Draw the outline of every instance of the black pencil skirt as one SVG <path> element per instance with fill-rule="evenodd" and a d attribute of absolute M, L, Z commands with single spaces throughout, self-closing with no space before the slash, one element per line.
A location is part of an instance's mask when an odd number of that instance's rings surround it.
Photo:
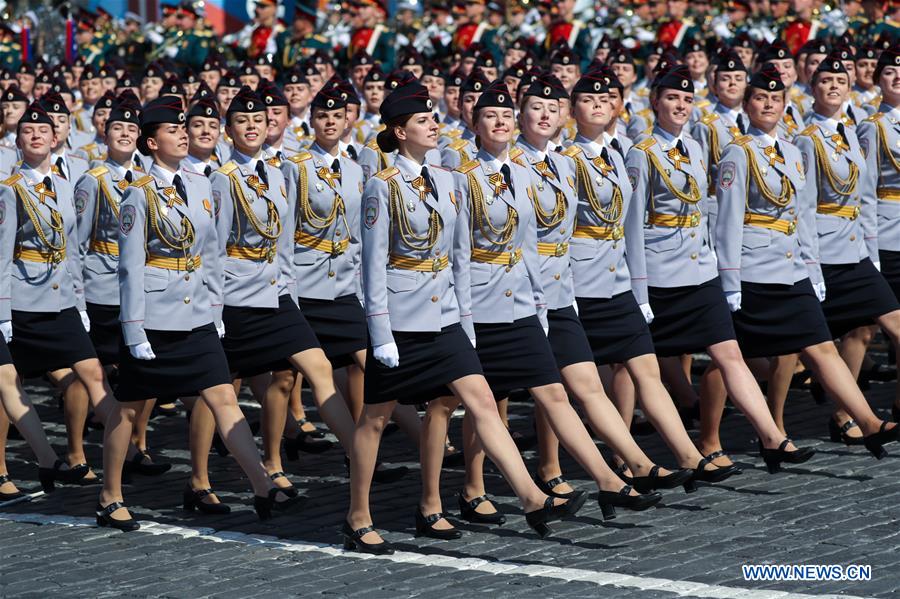
<path fill-rule="evenodd" d="M 356 295 L 347 295 L 330 300 L 299 298 L 300 310 L 312 328 L 321 346 L 334 369 L 345 367 L 354 363 L 354 354 L 367 348 L 368 331 L 365 313 Z"/>
<path fill-rule="evenodd" d="M 146 336 L 156 357 L 152 360 L 139 360 L 131 356 L 128 348 L 124 343 L 120 346 L 119 369 L 119 383 L 115 393 L 117 400 L 125 402 L 144 400 L 159 397 L 171 398 L 197 396 L 200 391 L 219 385 L 232 383 L 226 356 L 214 324 L 210 323 L 189 331 L 166 331 L 146 330 Z"/>
<path fill-rule="evenodd" d="M 0 367 L 9 364 L 13 364 L 13 360 L 11 354 L 7 345 L 5 339 L 1 333 L 0 336 Z"/>
<path fill-rule="evenodd" d="M 653 341 L 647 324 L 631 290 L 608 298 L 576 298 L 579 311 L 578 316 L 591 348 L 594 362 L 599 365 L 622 363 L 639 356 L 655 353 Z"/>
<path fill-rule="evenodd" d="M 87 303 L 86 308 L 91 324 L 89 335 L 101 364 L 106 365 L 113 365 L 118 363 L 119 355 L 119 348 L 122 342 L 122 330 L 119 316 L 120 310 L 119 306 L 104 305 Z"/>
<path fill-rule="evenodd" d="M 730 311 L 719 278 L 716 277 L 698 285 L 668 288 L 656 287 L 649 287 L 649 301 L 655 318 L 649 325 L 657 355 L 661 357 L 675 356 L 703 351 L 709 346 L 736 338 Z"/>
<path fill-rule="evenodd" d="M 12 311 L 13 337 L 8 347 L 19 375 L 24 378 L 42 375 L 47 372 L 69 367 L 80 361 L 98 357 L 76 308 L 72 307 L 58 312 L 38 312 Z"/>
<path fill-rule="evenodd" d="M 880 250 L 879 253 L 880 266 L 882 275 L 888 283 L 897 299 L 900 300 L 900 251 Z"/>
<path fill-rule="evenodd" d="M 536 315 L 506 323 L 475 323 L 477 353 L 486 378 L 496 400 L 504 399 L 514 390 L 532 388 L 562 382 L 551 348 L 539 319 Z"/>
<path fill-rule="evenodd" d="M 858 327 L 874 324 L 878 317 L 900 308 L 898 301 L 888 283 L 867 257 L 859 263 L 842 265 L 821 265 L 826 291 L 826 299 L 821 305 L 833 338 L 838 338 Z"/>
<path fill-rule="evenodd" d="M 376 360 L 371 346 L 367 350 L 364 390 L 364 401 L 368 404 L 377 404 L 396 400 L 403 404 L 425 403 L 438 397 L 453 395 L 446 385 L 465 376 L 483 374 L 477 354 L 459 323 L 443 327 L 439 332 L 393 332 L 394 341 L 398 347 L 399 365 L 395 368 L 389 368 Z"/>
<path fill-rule="evenodd" d="M 288 295 L 281 295 L 278 308 L 224 307 L 222 319 L 225 326 L 225 336 L 222 343 L 232 373 L 240 377 L 249 377 L 275 370 L 282 370 L 290 368 L 287 358 L 297 353 L 320 346 L 315 333 L 298 307 Z"/>
<path fill-rule="evenodd" d="M 790 285 L 753 283 L 743 282 L 741 288 L 741 310 L 732 314 L 736 336 L 743 355 L 748 358 L 778 356 L 796 353 L 804 348 L 832 340 L 820 303 L 808 278 Z"/>
<path fill-rule="evenodd" d="M 565 308 L 548 311 L 549 334 L 548 339 L 559 370 L 573 364 L 595 361 L 584 329 L 574 308 L 570 306 Z"/>

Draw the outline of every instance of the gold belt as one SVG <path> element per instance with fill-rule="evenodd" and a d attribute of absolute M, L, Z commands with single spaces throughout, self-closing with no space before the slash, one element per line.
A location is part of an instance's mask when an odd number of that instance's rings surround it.
<path fill-rule="evenodd" d="M 517 249 L 512 252 L 495 252 L 477 248 L 473 248 L 471 252 L 471 257 L 473 261 L 481 263 L 514 266 L 522 259 L 522 249 Z"/>
<path fill-rule="evenodd" d="M 538 242 L 537 244 L 538 254 L 542 256 L 547 256 L 560 257 L 564 256 L 568 253 L 569 245 L 567 242 L 555 243 Z"/>
<path fill-rule="evenodd" d="M 448 256 L 430 259 L 421 259 L 413 258 L 391 254 L 389 258 L 389 264 L 398 269 L 422 272 L 438 272 L 444 270 L 449 264 Z"/>
<path fill-rule="evenodd" d="M 145 264 L 148 266 L 169 270 L 178 271 L 186 271 L 190 272 L 196 270 L 201 264 L 201 256 L 196 256 L 185 258 L 173 258 L 150 254 L 147 258 Z"/>
<path fill-rule="evenodd" d="M 832 215 L 853 220 L 857 219 L 860 213 L 860 205 L 845 205 L 830 203 L 819 203 L 817 206 L 817 213 L 820 214 Z"/>
<path fill-rule="evenodd" d="M 624 238 L 624 231 L 620 225 L 606 226 L 594 226 L 580 225 L 575 228 L 573 236 L 576 238 L 586 238 L 598 240 L 618 240 Z"/>
<path fill-rule="evenodd" d="M 688 228 L 700 226 L 701 215 L 699 211 L 686 215 L 670 215 L 651 212 L 648 219 L 648 224 L 662 227 L 673 228 Z"/>
<path fill-rule="evenodd" d="M 259 261 L 264 260 L 270 263 L 274 261 L 277 249 L 275 245 L 268 247 L 256 248 L 237 246 L 227 246 L 226 252 L 229 257 L 238 259 Z"/>
<path fill-rule="evenodd" d="M 878 188 L 876 192 L 877 198 L 880 199 L 892 201 L 900 201 L 900 189 Z"/>
<path fill-rule="evenodd" d="M 119 248 L 117 243 L 113 242 L 98 240 L 91 240 L 89 248 L 94 253 L 112 256 L 119 256 Z"/>
<path fill-rule="evenodd" d="M 52 263 L 57 264 L 66 258 L 66 250 L 48 250 L 26 249 L 18 247 L 14 252 L 13 259 L 17 260 L 40 263 Z"/>
<path fill-rule="evenodd" d="M 795 234 L 796 229 L 796 220 L 788 220 L 780 219 L 770 216 L 751 213 L 745 213 L 744 220 L 744 224 L 752 226 L 774 230 L 789 235 Z"/>
<path fill-rule="evenodd" d="M 318 250 L 333 255 L 339 255 L 345 252 L 349 245 L 349 239 L 345 239 L 335 243 L 331 241 L 316 237 L 302 231 L 296 231 L 294 239 L 296 243 L 305 247 Z"/>

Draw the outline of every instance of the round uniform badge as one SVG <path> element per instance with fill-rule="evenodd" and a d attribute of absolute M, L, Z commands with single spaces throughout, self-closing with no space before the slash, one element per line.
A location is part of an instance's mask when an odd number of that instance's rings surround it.
<path fill-rule="evenodd" d="M 132 205 L 127 205 L 122 208 L 120 219 L 120 229 L 122 234 L 126 236 L 129 234 L 133 227 L 136 216 L 136 208 Z"/>
<path fill-rule="evenodd" d="M 87 190 L 83 189 L 79 189 L 75 194 L 75 207 L 78 214 L 83 214 L 89 197 Z"/>
<path fill-rule="evenodd" d="M 364 223 L 367 228 L 371 229 L 377 221 L 379 214 L 379 206 L 378 199 L 374 197 L 370 197 L 366 201 L 364 213 Z"/>
<path fill-rule="evenodd" d="M 734 181 L 736 172 L 736 167 L 735 163 L 730 161 L 722 164 L 719 169 L 719 187 L 722 189 L 729 189 Z"/>
<path fill-rule="evenodd" d="M 638 178 L 639 172 L 638 167 L 628 167 L 626 170 L 629 181 L 632 189 L 636 186 L 636 182 Z"/>
<path fill-rule="evenodd" d="M 5 205 L 5 201 L 6 200 L 0 199 L 0 225 L 4 224 L 5 220 L 5 213 L 6 209 Z"/>

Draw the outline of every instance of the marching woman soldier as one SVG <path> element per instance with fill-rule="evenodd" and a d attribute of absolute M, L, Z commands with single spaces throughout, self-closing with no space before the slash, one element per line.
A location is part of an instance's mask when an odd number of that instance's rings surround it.
<path fill-rule="evenodd" d="M 226 331 L 223 344 L 233 376 L 250 377 L 276 370 L 273 384 L 263 402 L 263 430 L 265 466 L 272 480 L 285 479 L 281 485 L 294 497 L 297 493 L 281 469 L 280 448 L 287 413 L 289 385 L 278 385 L 279 372 L 295 370 L 303 374 L 309 382 L 323 418 L 347 448 L 352 442 L 353 422 L 332 380 L 332 369 L 313 331 L 293 299 L 295 282 L 292 264 L 294 228 L 290 199 L 278 159 L 266 159 L 262 152 L 267 126 L 266 104 L 258 94 L 245 85 L 231 102 L 226 118 L 226 129 L 234 144 L 232 159 L 211 176 L 213 200 L 218 209 L 216 221 L 220 251 L 225 257 L 224 265 L 225 281 L 223 323 Z"/>
<path fill-rule="evenodd" d="M 713 361 L 713 367 L 720 369 L 729 395 L 750 421 L 760 438 L 761 453 L 771 472 L 777 471 L 781 462 L 799 463 L 808 460 L 815 451 L 797 448 L 777 429 L 756 382 L 742 358 L 716 269 L 715 258 L 704 233 L 705 219 L 705 189 L 701 186 L 706 177 L 699 144 L 683 134 L 693 102 L 693 84 L 689 70 L 680 65 L 658 75 L 650 96 L 656 119 L 652 135 L 634 146 L 626 158 L 628 177 L 633 183 L 636 219 L 647 224 L 638 235 L 643 234 L 650 313 L 652 317 L 650 328 L 657 354 L 664 357 L 688 354 L 705 348 Z M 718 445 L 717 420 L 724 406 L 720 404 L 713 405 L 703 397 L 705 404 L 700 416 L 713 420 L 717 425 L 701 439 L 701 453 L 708 455 L 722 448 Z M 631 273 L 638 278 L 644 273 Z"/>
<path fill-rule="evenodd" d="M 445 168 L 453 169 L 470 160 L 478 152 L 475 143 L 475 135 L 473 127 L 473 113 L 474 107 L 482 92 L 487 88 L 490 83 L 481 70 L 475 69 L 461 86 L 458 100 L 460 112 L 460 129 L 446 132 L 442 138 L 441 151 L 441 162 Z"/>
<path fill-rule="evenodd" d="M 119 278 L 123 345 L 120 349 L 120 383 L 117 394 L 121 402 L 106 421 L 104 445 L 104 486 L 97 509 L 98 524 L 130 531 L 140 528 L 123 504 L 120 475 L 138 403 L 157 396 L 200 396 L 213 413 L 222 438 L 248 477 L 254 489 L 254 508 L 262 520 L 298 501 L 279 492 L 260 461 L 250 430 L 237 404 L 226 357 L 220 341 L 223 295 L 222 252 L 216 236 L 212 190 L 205 176 L 181 168 L 188 146 L 184 115 L 178 98 L 158 98 L 143 108 L 138 148 L 153 159 L 148 174 L 131 183 L 121 203 L 119 235 Z"/>
<path fill-rule="evenodd" d="M 578 204 L 572 212 L 574 223 L 565 229 L 572 232 L 568 248 L 578 316 L 591 354 L 582 356 L 599 365 L 623 364 L 640 397 L 643 410 L 674 454 L 683 470 L 667 474 L 658 467 L 632 469 L 632 459 L 615 449 L 623 463 L 616 471 L 639 490 L 684 486 L 687 492 L 695 490 L 695 481 L 718 482 L 738 472 L 735 467 L 716 468 L 693 445 L 661 380 L 647 321 L 649 314 L 641 230 L 643 225 L 621 155 L 606 143 L 605 130 L 614 116 L 608 98 L 608 74 L 594 70 L 581 77 L 573 89 L 573 111 L 579 132 L 573 144 L 563 154 L 572 160 L 568 165 Z M 554 328 L 551 320 L 551 345 L 554 345 Z"/>
<path fill-rule="evenodd" d="M 869 198 L 874 194 L 877 199 L 877 239 L 878 257 L 875 261 L 880 267 L 880 271 L 891 287 L 896 297 L 900 298 L 900 46 L 895 45 L 881 53 L 877 63 L 874 78 L 881 91 L 882 100 L 877 112 L 860 124 L 857 130 L 861 147 L 866 157 L 867 173 L 863 194 Z M 898 385 L 892 410 L 893 420 L 900 420 L 900 385 Z M 850 364 L 852 370 L 856 364 Z"/>
<path fill-rule="evenodd" d="M 751 79 L 744 105 L 750 124 L 748 135 L 738 137 L 724 151 L 720 165 L 717 198 L 720 204 L 716 246 L 723 288 L 732 312 L 736 335 L 744 357 L 765 357 L 802 353 L 805 361 L 825 388 L 854 419 L 868 437 L 866 444 L 875 455 L 880 442 L 873 440 L 897 434 L 892 427 L 886 430 L 889 435 L 880 433 L 884 423 L 872 412 L 848 368 L 841 359 L 833 342 L 811 280 L 821 280 L 820 266 L 815 258 L 815 202 L 804 203 L 802 194 L 806 185 L 816 185 L 816 180 L 807 181 L 803 171 L 801 153 L 792 143 L 777 140 L 777 129 L 786 100 L 785 88 L 776 69 L 767 64 Z"/>
<path fill-rule="evenodd" d="M 382 430 L 397 401 L 411 403 L 451 393 L 460 398 L 473 418 L 476 434 L 521 501 L 528 524 L 543 536 L 549 532 L 548 522 L 575 514 L 586 499 L 582 494 L 567 500 L 548 497 L 532 482 L 510 435 L 500 419 L 492 393 L 484 377 L 475 351 L 468 282 L 470 245 L 467 224 L 458 222 L 459 199 L 454 196 L 452 176 L 442 169 L 425 165 L 425 153 L 436 146 L 439 129 L 427 89 L 416 81 L 393 90 L 382 105 L 381 114 L 387 128 L 377 136 L 382 151 L 399 150 L 396 166 L 381 172 L 366 184 L 361 218 L 362 272 L 368 325 L 372 348 L 366 355 L 366 405 L 356 430 L 351 458 L 351 506 L 343 529 L 345 547 L 371 553 L 390 553 L 394 550 L 373 529 L 369 505 L 369 492 Z M 440 512 L 419 514 L 430 528 L 444 518 Z"/>
<path fill-rule="evenodd" d="M 887 334 L 896 349 L 900 343 L 900 306 L 890 287 L 872 262 L 878 258 L 878 200 L 875 186 L 865 181 L 875 175 L 869 172 L 854 127 L 848 127 L 840 120 L 844 101 L 849 92 L 849 76 L 839 54 L 833 53 L 819 64 L 810 81 L 813 105 L 807 120 L 809 124 L 794 141 L 802 153 L 807 186 L 801 191 L 801 201 L 816 207 L 815 223 L 818 235 L 813 244 L 812 259 L 821 265 L 822 281 L 814 281 L 832 337 L 840 338 L 857 328 L 878 323 Z M 867 448 L 880 459 L 884 454 L 881 444 L 895 439 L 898 431 L 896 427 L 873 432 L 857 421 L 864 435 Z M 832 416 L 843 440 L 853 442 L 847 432 L 854 425 L 846 426 L 852 415 L 839 409 Z M 862 356 L 859 352 L 858 361 L 852 362 L 843 354 L 852 372 L 858 372 Z"/>
<path fill-rule="evenodd" d="M 792 90 L 798 79 L 797 69 L 795 59 L 784 40 L 776 39 L 761 50 L 757 58 L 757 63 L 760 68 L 766 63 L 770 63 L 776 67 L 787 90 Z M 805 127 L 800 107 L 790 97 L 785 107 L 785 111 L 779 124 L 779 138 L 791 141 Z"/>

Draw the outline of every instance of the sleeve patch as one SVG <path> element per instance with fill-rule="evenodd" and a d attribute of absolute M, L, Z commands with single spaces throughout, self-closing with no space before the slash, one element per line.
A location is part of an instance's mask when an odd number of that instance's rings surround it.
<path fill-rule="evenodd" d="M 636 167 L 628 167 L 626 170 L 628 178 L 633 190 L 635 188 L 639 173 L 639 169 Z"/>
<path fill-rule="evenodd" d="M 866 136 L 859 139 L 859 142 L 861 150 L 864 157 L 867 157 L 869 148 L 869 140 Z"/>
<path fill-rule="evenodd" d="M 370 197 L 366 200 L 364 212 L 364 223 L 367 229 L 371 229 L 377 222 L 379 215 L 379 205 L 378 198 L 374 197 Z"/>
<path fill-rule="evenodd" d="M 120 229 L 122 234 L 126 236 L 129 234 L 133 227 L 136 215 L 136 208 L 132 205 L 127 205 L 122 208 L 120 219 Z"/>
<path fill-rule="evenodd" d="M 221 192 L 213 189 L 212 196 L 213 194 L 214 213 L 216 217 L 219 215 L 221 204 Z"/>
<path fill-rule="evenodd" d="M 83 214 L 85 210 L 87 202 L 89 198 L 89 192 L 85 189 L 78 189 L 75 194 L 75 207 L 78 214 Z"/>
<path fill-rule="evenodd" d="M 0 200 L 0 225 L 4 224 L 5 220 L 5 213 L 6 211 L 5 200 L 1 199 Z"/>
<path fill-rule="evenodd" d="M 719 168 L 719 179 L 718 184 L 721 189 L 729 189 L 734 181 L 736 172 L 736 166 L 734 162 L 729 161 L 721 164 Z"/>

